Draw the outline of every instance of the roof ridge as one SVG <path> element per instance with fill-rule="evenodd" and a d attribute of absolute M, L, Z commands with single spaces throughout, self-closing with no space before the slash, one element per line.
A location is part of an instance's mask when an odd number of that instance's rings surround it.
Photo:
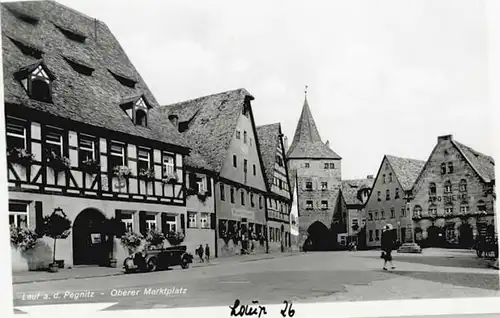
<path fill-rule="evenodd" d="M 57 1 L 54 0 L 40 0 L 45 2 L 51 3 L 57 6 L 63 7 L 67 10 L 73 12 L 71 13 L 77 14 L 93 22 L 96 21 L 104 25 L 106 24 L 102 21 L 96 18 L 94 18 L 82 12 L 65 5 Z M 41 1 L 39 0 L 35 1 L 29 1 L 32 2 L 36 2 Z"/>
<path fill-rule="evenodd" d="M 417 159 L 405 157 L 403 157 L 391 155 L 386 154 L 385 156 L 387 157 L 391 157 L 393 158 L 406 160 L 417 161 L 426 162 L 426 160 Z"/>

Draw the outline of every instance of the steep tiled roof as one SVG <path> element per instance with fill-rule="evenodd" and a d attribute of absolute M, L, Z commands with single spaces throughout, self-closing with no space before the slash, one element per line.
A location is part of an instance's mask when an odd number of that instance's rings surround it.
<path fill-rule="evenodd" d="M 411 189 L 416 180 L 425 164 L 425 161 L 413 159 L 404 158 L 387 155 L 384 157 L 386 157 L 403 189 L 406 191 Z"/>
<path fill-rule="evenodd" d="M 339 155 L 334 152 L 329 146 L 322 142 L 321 138 L 314 120 L 306 97 L 303 108 L 295 133 L 294 138 L 286 156 L 291 159 L 295 158 L 336 159 L 341 159 Z"/>
<path fill-rule="evenodd" d="M 136 126 L 119 106 L 123 99 L 129 96 L 143 95 L 152 108 L 157 107 L 157 102 L 138 72 L 128 58 L 120 44 L 105 24 L 53 1 L 29 1 L 1 3 L 3 65 L 5 103 L 11 104 L 15 107 L 25 107 L 86 124 L 148 139 L 152 139 L 162 142 L 187 147 L 185 140 L 171 125 L 159 125 L 154 118 L 149 118 L 148 127 Z M 53 103 L 38 102 L 29 98 L 20 82 L 13 76 L 16 72 L 41 60 L 56 78 L 52 84 L 52 95 Z M 110 70 L 136 82 L 134 88 L 123 85 L 111 74 Z M 77 63 L 93 71 L 91 75 L 84 75 L 74 70 L 70 63 Z"/>
<path fill-rule="evenodd" d="M 157 107 L 151 111 L 151 115 L 157 118 L 166 124 L 169 124 L 168 116 L 177 115 L 179 123 L 188 124 L 188 129 L 182 133 L 182 134 L 188 142 L 191 148 L 195 149 L 206 161 L 209 166 L 217 172 L 220 172 L 223 163 L 226 157 L 229 146 L 236 129 L 239 116 L 242 114 L 246 100 L 252 100 L 253 98 L 244 88 L 202 97 L 166 106 Z"/>
<path fill-rule="evenodd" d="M 257 133 L 259 140 L 261 155 L 263 160 L 264 168 L 266 175 L 266 180 L 270 188 L 273 183 L 275 163 L 276 163 L 276 158 L 277 150 L 279 145 L 281 130 L 279 122 L 274 124 L 271 124 L 257 127 Z"/>
<path fill-rule="evenodd" d="M 485 182 L 489 182 L 495 180 L 494 159 L 490 156 L 488 156 L 478 152 L 471 148 L 463 144 L 453 140 L 453 142 L 462 153 L 469 162 L 473 168 Z"/>
<path fill-rule="evenodd" d="M 364 204 L 358 197 L 358 191 L 366 188 L 371 189 L 373 185 L 374 181 L 373 179 L 355 179 L 351 180 L 343 180 L 341 186 L 343 196 L 346 204 L 350 205 L 359 204 Z"/>

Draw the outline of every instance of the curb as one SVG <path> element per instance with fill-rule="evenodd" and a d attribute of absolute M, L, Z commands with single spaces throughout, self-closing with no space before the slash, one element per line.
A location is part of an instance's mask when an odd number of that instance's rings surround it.
<path fill-rule="evenodd" d="M 42 279 L 38 279 L 30 281 L 25 281 L 15 282 L 11 283 L 14 285 L 23 284 L 38 283 L 38 282 L 57 281 L 65 280 L 78 279 L 94 278 L 107 277 L 123 275 L 124 275 L 124 272 L 119 272 L 117 273 L 108 274 L 104 275 L 86 276 L 68 277 L 52 278 Z"/>

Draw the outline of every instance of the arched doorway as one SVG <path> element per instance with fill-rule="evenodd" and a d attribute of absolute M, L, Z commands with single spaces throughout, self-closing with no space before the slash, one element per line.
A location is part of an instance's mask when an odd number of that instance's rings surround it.
<path fill-rule="evenodd" d="M 470 248 L 473 244 L 473 230 L 470 224 L 465 221 L 461 221 L 464 222 L 460 225 L 459 230 L 459 243 L 462 248 Z"/>
<path fill-rule="evenodd" d="M 106 218 L 101 212 L 95 209 L 89 208 L 79 213 L 73 224 L 73 261 L 74 265 L 105 265 L 108 261 L 112 246 L 106 242 L 106 237 L 103 233 L 103 223 Z"/>
<path fill-rule="evenodd" d="M 319 251 L 325 251 L 330 249 L 331 243 L 331 232 L 321 221 L 316 221 L 310 225 L 307 231 L 308 233 L 308 250 Z"/>
<path fill-rule="evenodd" d="M 437 247 L 439 244 L 439 230 L 437 226 L 433 225 L 432 225 L 427 228 L 427 245 L 430 247 Z"/>

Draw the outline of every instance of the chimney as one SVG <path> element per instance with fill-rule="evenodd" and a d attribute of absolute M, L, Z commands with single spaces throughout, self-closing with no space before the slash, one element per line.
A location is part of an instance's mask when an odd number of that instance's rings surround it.
<path fill-rule="evenodd" d="M 330 144 L 329 145 L 329 140 L 327 140 L 325 144 L 328 148 Z"/>
<path fill-rule="evenodd" d="M 367 179 L 371 180 L 375 177 L 373 175 L 367 175 Z"/>
<path fill-rule="evenodd" d="M 451 135 L 448 135 L 438 136 L 438 144 L 441 141 L 449 140 L 452 141 L 453 139 L 453 135 L 449 134 Z"/>
<path fill-rule="evenodd" d="M 285 135 L 283 138 L 284 152 L 286 153 L 288 150 L 288 139 Z"/>
<path fill-rule="evenodd" d="M 178 116 L 176 115 L 169 115 L 168 118 L 170 121 L 178 131 L 179 128 L 178 121 Z"/>

